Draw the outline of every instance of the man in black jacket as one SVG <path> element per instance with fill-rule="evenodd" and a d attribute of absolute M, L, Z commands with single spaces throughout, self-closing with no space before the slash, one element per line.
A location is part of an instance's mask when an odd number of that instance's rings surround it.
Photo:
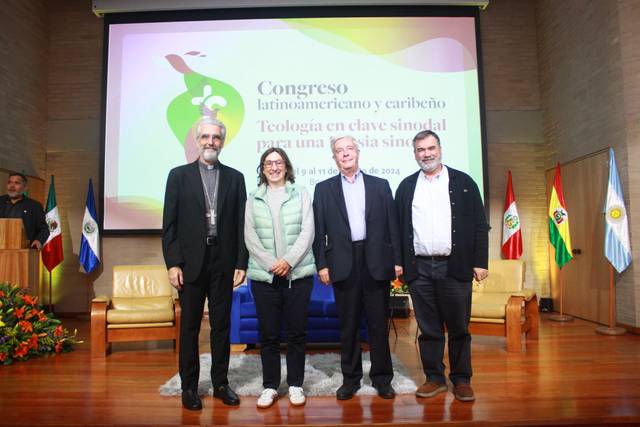
<path fill-rule="evenodd" d="M 7 187 L 7 194 L 0 197 L 0 218 L 21 218 L 23 221 L 25 232 L 32 248 L 40 250 L 49 237 L 49 229 L 45 221 L 45 215 L 41 204 L 23 194 L 26 191 L 28 183 L 26 176 L 20 173 L 11 173 L 8 178 Z"/>
<path fill-rule="evenodd" d="M 471 310 L 472 279 L 482 280 L 488 276 L 488 228 L 483 205 L 477 185 L 469 175 L 442 164 L 440 139 L 433 131 L 420 131 L 413 139 L 414 156 L 421 170 L 404 179 L 397 190 L 395 200 L 399 215 L 404 277 L 408 283 L 418 325 L 420 330 L 419 347 L 426 381 L 416 392 L 417 397 L 431 397 L 447 390 L 443 361 L 445 338 L 445 325 L 448 333 L 450 376 L 456 399 L 463 401 L 474 401 L 475 397 L 469 382 L 472 376 L 471 359 L 471 337 L 468 330 Z"/>
<path fill-rule="evenodd" d="M 200 151 L 200 157 L 195 162 L 174 168 L 168 175 L 164 204 L 162 246 L 171 285 L 178 289 L 182 311 L 180 337 L 179 371 L 182 383 L 182 401 L 185 408 L 196 411 L 203 407 L 197 393 L 199 370 L 198 340 L 205 298 L 208 300 L 212 362 L 211 374 L 215 398 L 220 398 L 226 405 L 238 405 L 240 401 L 235 392 L 229 387 L 227 376 L 230 352 L 230 314 L 233 288 L 244 281 L 249 256 L 244 243 L 244 213 L 246 198 L 245 182 L 241 173 L 220 163 L 217 158 L 225 142 L 226 128 L 222 122 L 209 118 L 202 118 L 195 127 L 195 135 Z"/>
<path fill-rule="evenodd" d="M 370 378 L 380 397 L 388 399 L 394 398 L 395 393 L 391 385 L 393 371 L 388 340 L 387 320 L 389 312 L 389 282 L 402 274 L 400 248 L 396 213 L 390 187 L 386 180 L 365 174 L 358 168 L 359 148 L 354 137 L 346 136 L 330 140 L 333 156 L 340 173 L 316 185 L 313 204 L 315 224 L 315 237 L 313 248 L 319 278 L 323 284 L 333 284 L 341 331 L 341 365 L 343 376 L 343 384 L 337 391 L 337 400 L 348 400 L 358 391 L 363 374 L 359 330 L 363 309 L 366 314 L 371 358 Z"/>

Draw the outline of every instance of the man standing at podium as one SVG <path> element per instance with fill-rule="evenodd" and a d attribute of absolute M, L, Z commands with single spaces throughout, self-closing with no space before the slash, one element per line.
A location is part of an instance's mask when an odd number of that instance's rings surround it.
<path fill-rule="evenodd" d="M 20 173 L 14 172 L 9 175 L 7 185 L 7 194 L 0 197 L 0 218 L 21 218 L 23 221 L 25 232 L 32 248 L 40 250 L 48 238 L 49 234 L 49 230 L 45 220 L 45 216 L 42 205 L 38 202 L 24 195 L 28 184 L 27 177 Z"/>

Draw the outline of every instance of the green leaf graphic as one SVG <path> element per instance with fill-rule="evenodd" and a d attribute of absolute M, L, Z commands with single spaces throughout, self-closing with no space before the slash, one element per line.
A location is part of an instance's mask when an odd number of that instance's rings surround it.
<path fill-rule="evenodd" d="M 167 55 L 166 58 L 175 70 L 183 74 L 186 91 L 175 97 L 169 104 L 167 108 L 167 118 L 168 124 L 176 138 L 184 146 L 188 159 L 193 151 L 198 152 L 191 134 L 193 124 L 203 116 L 215 117 L 225 123 L 227 130 L 227 135 L 225 145 L 231 143 L 241 127 L 244 117 L 244 103 L 240 94 L 234 87 L 227 83 L 191 70 L 179 55 Z"/>

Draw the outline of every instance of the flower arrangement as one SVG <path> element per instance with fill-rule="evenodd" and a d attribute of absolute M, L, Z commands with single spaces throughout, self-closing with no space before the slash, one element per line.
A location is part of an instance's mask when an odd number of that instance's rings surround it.
<path fill-rule="evenodd" d="M 68 352 L 73 350 L 73 345 L 83 342 L 76 339 L 77 330 L 72 334 L 62 326 L 61 321 L 54 318 L 52 314 L 45 314 L 42 308 L 37 303 L 37 298 L 28 294 L 22 289 L 16 286 L 5 284 L 0 284 L 0 364 L 9 365 L 15 360 L 26 360 L 32 357 L 46 354 Z"/>
<path fill-rule="evenodd" d="M 407 294 L 409 293 L 408 284 L 396 278 L 396 279 L 391 282 L 390 289 L 390 294 L 393 295 L 403 294 Z"/>

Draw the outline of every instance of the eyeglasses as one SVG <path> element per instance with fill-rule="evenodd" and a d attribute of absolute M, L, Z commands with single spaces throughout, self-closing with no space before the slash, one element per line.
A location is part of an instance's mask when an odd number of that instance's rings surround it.
<path fill-rule="evenodd" d="M 212 139 L 213 141 L 217 141 L 221 142 L 222 140 L 222 136 L 219 134 L 203 134 L 200 136 L 200 140 L 207 140 Z"/>
<path fill-rule="evenodd" d="M 336 154 L 341 155 L 346 152 L 350 152 L 357 151 L 357 147 L 354 145 L 350 145 L 343 148 L 339 148 L 334 150 L 335 155 Z"/>
<path fill-rule="evenodd" d="M 279 168 L 284 165 L 284 162 L 281 160 L 276 160 L 274 161 L 268 160 L 263 163 L 264 167 L 269 168 L 273 166 L 275 166 L 278 168 Z"/>

